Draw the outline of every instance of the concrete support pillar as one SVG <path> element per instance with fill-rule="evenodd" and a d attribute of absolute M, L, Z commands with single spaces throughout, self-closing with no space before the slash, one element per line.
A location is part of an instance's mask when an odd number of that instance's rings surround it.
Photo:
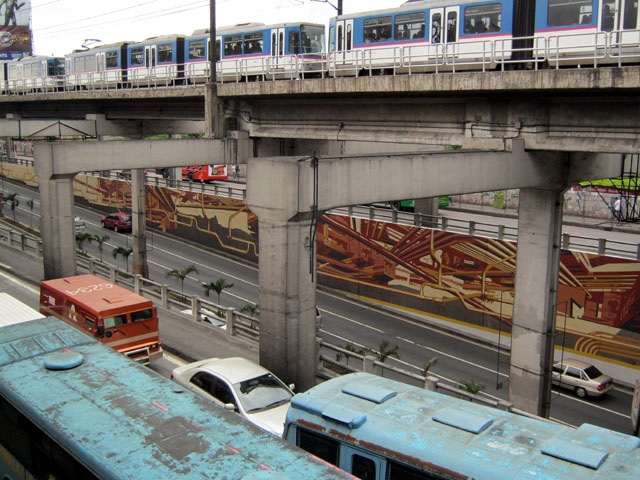
<path fill-rule="evenodd" d="M 40 229 L 43 242 L 43 255 L 44 279 L 51 279 L 76 275 L 76 248 L 73 206 L 74 202 L 73 189 L 73 175 L 64 175 L 54 176 L 54 167 L 53 144 L 46 144 L 37 149 L 34 159 L 34 165 L 40 183 L 39 187 L 41 203 L 41 216 Z"/>
<path fill-rule="evenodd" d="M 217 91 L 217 84 L 213 83 L 207 83 L 205 87 L 205 132 L 208 138 L 222 138 L 225 133 L 225 120 L 222 101 L 218 96 Z"/>
<path fill-rule="evenodd" d="M 131 169 L 131 187 L 132 227 L 132 237 L 133 259 L 132 273 L 148 278 L 149 272 L 147 259 L 146 242 L 146 200 L 145 173 L 145 169 Z"/>
<path fill-rule="evenodd" d="M 300 179 L 312 168 L 312 163 L 283 157 L 273 158 L 250 159 L 248 167 L 247 191 L 249 208 L 259 217 L 259 255 L 260 363 L 288 383 L 295 383 L 297 391 L 303 391 L 315 385 L 317 358 L 315 315 L 316 298 L 315 219 L 309 210 L 312 206 L 301 198 L 312 198 L 313 184 Z M 264 178 L 288 179 L 282 182 L 265 182 Z"/>
<path fill-rule="evenodd" d="M 414 199 L 414 212 L 423 216 L 423 220 L 421 226 L 430 227 L 437 227 L 437 217 L 439 213 L 439 197 L 427 197 L 429 198 Z"/>
<path fill-rule="evenodd" d="M 563 199 L 561 190 L 520 189 L 517 261 L 513 320 L 509 396 L 516 408 L 545 417 L 549 416 L 551 385 L 550 371 L 553 360 L 561 236 Z"/>

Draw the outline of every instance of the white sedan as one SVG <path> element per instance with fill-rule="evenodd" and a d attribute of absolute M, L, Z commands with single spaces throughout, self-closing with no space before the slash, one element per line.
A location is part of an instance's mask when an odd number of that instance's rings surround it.
<path fill-rule="evenodd" d="M 232 410 L 262 429 L 277 436 L 282 436 L 285 419 L 289 404 L 294 394 L 291 388 L 287 386 L 271 372 L 255 363 L 240 357 L 231 358 L 210 358 L 175 368 L 170 376 L 174 381 L 202 396 L 214 401 L 225 409 Z"/>

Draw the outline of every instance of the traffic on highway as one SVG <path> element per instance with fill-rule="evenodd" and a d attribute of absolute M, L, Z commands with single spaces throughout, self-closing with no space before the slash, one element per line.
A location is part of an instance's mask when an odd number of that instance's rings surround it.
<path fill-rule="evenodd" d="M 437 317 L 413 316 L 381 305 L 369 304 L 328 291 L 318 290 L 317 301 L 322 317 L 322 326 L 318 334 L 324 339 L 347 348 L 379 350 L 383 341 L 395 348 L 398 358 L 390 354 L 386 362 L 418 374 L 428 368 L 428 373 L 444 381 L 455 383 L 472 382 L 482 387 L 484 392 L 506 400 L 509 366 L 508 351 L 494 347 L 445 329 Z M 167 277 L 167 272 L 193 265 L 196 269 L 184 278 L 182 288 L 185 294 L 204 296 L 203 284 L 222 279 L 234 285 L 225 289 L 220 293 L 220 304 L 238 309 L 258 302 L 258 271 L 256 266 L 221 255 L 197 245 L 189 244 L 182 239 L 163 235 L 158 232 L 147 232 L 149 273 L 149 278 L 162 283 L 178 282 L 173 278 Z M 631 433 L 631 390 L 617 385 L 603 396 L 579 398 L 571 390 L 555 389 L 551 401 L 551 418 L 576 426 L 586 422 L 626 433 Z M 85 242 L 82 247 L 87 253 L 124 269 L 128 268 L 125 257 L 111 255 L 114 249 L 131 247 L 131 233 L 102 229 L 101 214 L 76 206 L 75 213 L 85 222 L 87 233 L 110 237 L 100 246 L 97 242 Z M 38 191 L 5 182 L 4 190 L 18 195 L 23 201 L 13 213 L 4 207 L 5 215 L 10 216 L 15 213 L 16 220 L 28 226 L 37 226 L 39 208 Z M 38 305 L 37 293 L 1 273 L 2 290 L 16 296 L 34 308 Z"/>

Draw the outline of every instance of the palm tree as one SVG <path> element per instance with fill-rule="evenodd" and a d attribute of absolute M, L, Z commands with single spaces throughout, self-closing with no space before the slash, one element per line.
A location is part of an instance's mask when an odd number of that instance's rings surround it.
<path fill-rule="evenodd" d="M 131 254 L 133 252 L 133 248 L 117 247 L 113 250 L 112 254 L 115 260 L 116 259 L 118 255 L 122 255 L 124 257 L 126 265 L 127 272 L 129 272 L 128 262 L 128 258 Z"/>
<path fill-rule="evenodd" d="M 255 330 L 254 320 L 254 316 L 255 314 L 258 310 L 258 305 L 256 304 L 249 303 L 245 305 L 240 309 L 240 312 L 249 314 L 251 318 L 251 328 Z"/>
<path fill-rule="evenodd" d="M 399 345 L 396 345 L 392 348 L 387 340 L 383 340 L 380 345 L 380 351 L 378 355 L 379 361 L 384 362 L 387 358 L 392 356 L 399 359 L 399 355 L 398 351 L 399 349 Z"/>
<path fill-rule="evenodd" d="M 234 286 L 233 283 L 227 283 L 225 279 L 221 278 L 216 281 L 217 282 L 202 283 L 203 288 L 204 286 L 206 296 L 209 297 L 209 293 L 213 290 L 217 293 L 218 301 L 217 303 L 220 304 L 220 296 L 223 290 L 227 288 L 231 288 Z"/>
<path fill-rule="evenodd" d="M 98 247 L 100 254 L 100 261 L 104 260 L 103 259 L 103 247 L 105 242 L 108 241 L 110 237 L 107 235 L 101 236 L 97 234 L 93 234 L 92 239 L 96 241 L 98 243 Z"/>
<path fill-rule="evenodd" d="M 84 241 L 88 241 L 90 244 L 93 239 L 92 235 L 83 232 L 79 232 L 75 234 L 75 236 L 77 247 L 82 253 L 85 253 L 83 247 Z"/>
<path fill-rule="evenodd" d="M 194 273 L 198 274 L 197 267 L 192 264 L 183 269 L 175 269 L 167 271 L 166 274 L 167 277 L 175 277 L 179 279 L 181 283 L 181 291 L 183 291 L 184 280 L 189 274 Z"/>

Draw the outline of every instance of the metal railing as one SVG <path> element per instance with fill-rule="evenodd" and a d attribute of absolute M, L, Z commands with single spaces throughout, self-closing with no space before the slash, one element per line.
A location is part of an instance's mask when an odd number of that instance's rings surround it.
<path fill-rule="evenodd" d="M 216 68 L 218 83 L 233 83 L 247 80 L 270 81 L 325 77 L 358 76 L 362 71 L 371 76 L 378 71 L 393 74 L 452 73 L 468 71 L 506 70 L 510 68 L 524 68 L 536 70 L 544 68 L 560 69 L 566 66 L 594 66 L 609 65 L 621 67 L 626 63 L 635 64 L 640 60 L 638 45 L 639 29 L 604 32 L 572 33 L 514 38 L 507 36 L 496 39 L 470 39 L 466 37 L 458 42 L 442 44 L 423 43 L 409 46 L 395 45 L 391 43 L 319 55 L 319 58 L 306 55 L 288 55 L 256 58 L 250 57 L 218 61 Z M 145 68 L 111 69 L 107 71 L 72 74 L 46 81 L 27 78 L 0 81 L 0 90 L 8 95 L 39 94 L 57 92 L 75 92 L 132 88 L 186 88 L 205 84 L 208 80 L 208 66 L 197 68 L 191 62 L 160 67 Z"/>
<path fill-rule="evenodd" d="M 400 212 L 393 209 L 367 205 L 336 208 L 326 212 L 330 214 L 366 218 L 371 220 L 422 227 L 449 232 L 513 242 L 517 242 L 518 228 L 509 226 L 499 223 L 492 223 L 452 218 L 442 215 L 437 216 Z M 640 242 L 631 243 L 604 238 L 596 238 L 569 234 L 562 234 L 562 249 L 629 259 L 640 261 Z"/>

